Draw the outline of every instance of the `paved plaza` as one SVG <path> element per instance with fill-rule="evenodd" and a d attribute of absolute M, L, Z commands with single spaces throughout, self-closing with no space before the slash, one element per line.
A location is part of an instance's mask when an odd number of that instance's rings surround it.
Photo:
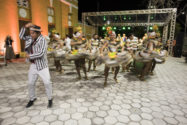
<path fill-rule="evenodd" d="M 51 68 L 51 74 L 53 85 L 53 93 L 54 103 L 53 108 L 49 109 L 47 107 L 48 102 L 43 83 L 40 78 L 36 84 L 37 100 L 31 108 L 27 109 L 25 107 L 28 101 L 27 76 L 29 65 L 23 62 L 14 62 L 6 67 L 4 66 L 0 67 L 0 125 L 187 125 L 187 64 L 185 63 L 183 58 L 176 58 L 168 57 L 166 63 L 157 65 L 153 76 L 146 77 L 146 81 L 140 81 L 134 73 L 124 72 L 120 72 L 118 76 L 119 84 L 114 82 L 112 73 L 109 73 L 108 86 L 104 88 L 103 85 L 104 81 L 103 66 L 97 67 L 97 71 L 90 71 L 88 74 L 89 80 L 86 81 L 83 79 L 79 81 L 76 79 L 77 75 L 73 64 L 69 64 L 64 67 L 65 71 L 64 74 L 58 74 L 54 71 L 54 67 Z"/>

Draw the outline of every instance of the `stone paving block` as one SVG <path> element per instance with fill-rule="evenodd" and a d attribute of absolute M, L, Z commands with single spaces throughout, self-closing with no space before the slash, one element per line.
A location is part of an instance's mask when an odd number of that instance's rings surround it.
<path fill-rule="evenodd" d="M 111 104 L 111 109 L 116 110 L 120 110 L 122 108 L 118 105 L 114 104 L 112 106 Z"/>
<path fill-rule="evenodd" d="M 142 107 L 141 110 L 143 112 L 147 113 L 151 113 L 153 111 L 151 109 L 146 107 Z"/>
<path fill-rule="evenodd" d="M 26 116 L 22 117 L 17 119 L 16 123 L 20 124 L 24 124 L 28 122 L 30 119 L 30 117 Z"/>
<path fill-rule="evenodd" d="M 87 111 L 89 112 L 85 112 L 84 115 L 86 118 L 90 118 L 90 119 L 95 117 L 96 116 L 95 112 L 93 112 Z"/>
<path fill-rule="evenodd" d="M 0 107 L 0 113 L 2 113 L 10 111 L 12 108 L 10 107 Z"/>
<path fill-rule="evenodd" d="M 129 122 L 129 124 L 127 125 L 141 125 L 139 123 L 135 122 Z"/>
<path fill-rule="evenodd" d="M 153 118 L 151 114 L 146 113 L 142 113 L 141 116 L 142 118 L 148 120 L 152 120 Z"/>
<path fill-rule="evenodd" d="M 42 110 L 40 113 L 40 115 L 46 116 L 52 114 L 52 111 L 48 109 L 44 109 L 46 110 Z"/>
<path fill-rule="evenodd" d="M 83 98 L 77 98 L 77 102 L 84 102 L 86 100 Z"/>
<path fill-rule="evenodd" d="M 83 116 L 83 114 L 81 113 L 74 113 L 76 114 L 72 114 L 72 118 L 76 120 L 78 120 L 82 118 Z"/>
<path fill-rule="evenodd" d="M 69 120 L 65 121 L 65 124 L 63 125 L 78 125 L 77 121 L 75 120 Z"/>
<path fill-rule="evenodd" d="M 121 115 L 117 116 L 118 121 L 122 123 L 128 123 L 130 121 L 128 117 L 126 116 Z"/>
<path fill-rule="evenodd" d="M 22 111 L 15 113 L 14 116 L 15 117 L 17 118 L 22 117 L 26 115 L 26 111 Z"/>
<path fill-rule="evenodd" d="M 88 102 L 84 102 L 83 101 L 82 106 L 87 107 L 93 106 L 92 105 L 92 103 Z"/>
<path fill-rule="evenodd" d="M 12 112 L 4 112 L 6 113 L 1 113 L 0 116 L 0 118 L 4 119 L 9 117 L 13 116 L 14 113 Z"/>
<path fill-rule="evenodd" d="M 66 120 L 70 119 L 70 114 L 64 114 L 60 115 L 58 119 L 61 121 L 68 121 Z"/>
<path fill-rule="evenodd" d="M 7 118 L 2 121 L 1 125 L 10 125 L 15 123 L 16 122 L 16 118 L 10 117 L 11 118 Z"/>
<path fill-rule="evenodd" d="M 93 123 L 97 125 L 103 125 L 104 123 L 104 122 L 103 118 L 96 117 L 93 119 Z"/>
<path fill-rule="evenodd" d="M 78 124 L 81 125 L 91 125 L 91 120 L 87 118 L 83 118 L 79 120 L 78 119 Z"/>
<path fill-rule="evenodd" d="M 89 107 L 90 112 L 91 111 L 95 111 L 93 112 L 99 111 L 99 107 L 95 106 L 93 106 Z"/>
<path fill-rule="evenodd" d="M 138 103 L 133 103 L 131 104 L 133 107 L 140 108 L 141 108 L 141 105 Z"/>
<path fill-rule="evenodd" d="M 57 120 L 57 116 L 55 115 L 49 115 L 45 117 L 45 121 L 48 122 L 52 122 Z"/>
<path fill-rule="evenodd" d="M 65 110 L 63 109 L 55 109 L 54 111 L 53 109 L 53 114 L 58 115 L 64 114 Z"/>
<path fill-rule="evenodd" d="M 107 112 L 105 111 L 100 111 L 96 112 L 96 115 L 100 117 L 104 117 L 107 116 Z"/>
<path fill-rule="evenodd" d="M 127 104 L 122 104 L 121 107 L 125 109 L 130 109 L 131 107 L 131 105 Z"/>
<path fill-rule="evenodd" d="M 180 123 L 187 124 L 187 118 L 181 116 L 177 116 L 174 118 L 180 122 Z"/>
<path fill-rule="evenodd" d="M 65 108 L 65 113 L 70 114 L 72 114 L 76 112 L 78 110 L 75 108 L 67 108 L 66 110 Z"/>
<path fill-rule="evenodd" d="M 160 119 L 153 119 L 153 123 L 156 125 L 166 125 L 166 122 L 164 120 Z"/>
<path fill-rule="evenodd" d="M 71 104 L 73 105 L 72 106 L 76 108 L 81 106 L 81 103 L 80 102 L 76 102 Z"/>
<path fill-rule="evenodd" d="M 108 116 L 103 119 L 105 119 L 105 123 L 110 124 L 115 124 L 117 121 L 118 120 L 114 117 L 112 116 Z"/>
<path fill-rule="evenodd" d="M 150 107 L 152 105 L 150 103 L 146 102 L 142 102 L 142 104 L 141 102 L 142 106 L 146 107 Z"/>
<path fill-rule="evenodd" d="M 113 100 L 114 105 L 115 104 L 119 104 L 119 105 L 123 104 L 121 100 Z"/>
<path fill-rule="evenodd" d="M 117 125 L 124 125 L 124 123 L 122 123 L 118 122 L 118 123 L 115 124 Z"/>
<path fill-rule="evenodd" d="M 121 109 L 123 110 L 119 110 L 120 114 L 125 115 L 130 115 L 131 114 L 129 110 L 127 109 Z"/>
<path fill-rule="evenodd" d="M 152 125 L 154 124 L 150 121 L 146 120 L 142 120 L 141 123 L 141 125 Z"/>
<path fill-rule="evenodd" d="M 132 121 L 136 121 L 137 122 L 141 120 L 141 117 L 140 116 L 136 114 L 132 114 L 131 116 L 130 114 L 130 118 Z"/>
<path fill-rule="evenodd" d="M 81 113 L 86 112 L 88 111 L 88 108 L 86 107 L 78 107 L 77 110 L 79 112 L 83 112 Z"/>
<path fill-rule="evenodd" d="M 32 117 L 30 121 L 32 121 L 30 122 L 35 124 L 40 122 L 44 120 L 44 116 L 38 115 L 33 117 Z"/>
<path fill-rule="evenodd" d="M 17 106 L 13 108 L 12 111 L 17 112 L 24 110 L 24 107 L 22 106 Z"/>
<path fill-rule="evenodd" d="M 64 109 L 69 108 L 70 108 L 70 104 L 68 103 L 64 103 L 59 106 Z"/>
<path fill-rule="evenodd" d="M 27 124 L 23 124 L 26 125 L 35 125 L 31 123 L 25 123 Z"/>
<path fill-rule="evenodd" d="M 178 124 L 178 121 L 176 119 L 168 117 L 165 117 L 164 120 L 169 124 L 173 124 L 174 125 Z"/>
<path fill-rule="evenodd" d="M 173 113 L 177 115 L 184 115 L 184 113 L 182 111 L 178 110 L 172 110 Z"/>
<path fill-rule="evenodd" d="M 102 104 L 104 103 L 97 101 L 93 103 L 93 105 L 98 106 L 104 105 Z"/>
<path fill-rule="evenodd" d="M 174 117 L 174 114 L 172 112 L 168 111 L 163 111 L 163 114 L 168 117 Z"/>
<path fill-rule="evenodd" d="M 153 117 L 162 119 L 163 117 L 164 119 L 164 115 L 162 113 L 158 112 L 154 112 L 152 113 Z"/>
<path fill-rule="evenodd" d="M 63 122 L 59 121 L 55 121 L 50 124 L 52 125 L 63 125 Z"/>
<path fill-rule="evenodd" d="M 109 110 L 108 113 L 110 116 L 118 116 L 119 114 L 119 112 L 115 110 Z"/>
<path fill-rule="evenodd" d="M 36 125 L 51 125 L 47 122 L 39 122 L 41 123 L 37 123 Z"/>

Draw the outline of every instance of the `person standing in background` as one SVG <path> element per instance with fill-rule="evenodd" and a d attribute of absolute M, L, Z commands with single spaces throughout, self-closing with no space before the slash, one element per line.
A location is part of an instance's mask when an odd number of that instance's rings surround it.
<path fill-rule="evenodd" d="M 5 44 L 4 47 L 6 48 L 5 55 L 5 59 L 11 62 L 11 59 L 15 58 L 15 56 L 12 45 L 13 41 L 11 37 L 11 36 L 8 35 L 5 40 Z"/>
<path fill-rule="evenodd" d="M 173 50 L 172 53 L 173 56 L 176 57 L 176 50 L 177 52 L 176 47 L 176 40 L 174 39 L 172 43 Z"/>

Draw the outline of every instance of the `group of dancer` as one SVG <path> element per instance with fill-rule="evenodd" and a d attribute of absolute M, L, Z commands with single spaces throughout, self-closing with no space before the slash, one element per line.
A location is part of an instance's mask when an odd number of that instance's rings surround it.
<path fill-rule="evenodd" d="M 67 61 L 74 60 L 76 70 L 78 75 L 78 79 L 81 79 L 81 75 L 80 70 L 82 69 L 85 75 L 85 79 L 88 79 L 87 74 L 90 70 L 93 63 L 93 70 L 96 70 L 96 66 L 103 64 L 105 64 L 104 73 L 105 77 L 104 86 L 108 85 L 107 84 L 107 80 L 110 68 L 114 74 L 114 80 L 118 83 L 117 76 L 119 72 L 121 66 L 122 67 L 122 71 L 129 70 L 133 68 L 136 68 L 137 64 L 136 62 L 142 63 L 143 65 L 142 69 L 139 75 L 140 80 L 144 80 L 144 77 L 147 73 L 152 75 L 155 67 L 156 63 L 164 63 L 166 55 L 166 51 L 162 51 L 162 44 L 160 36 L 156 32 L 152 32 L 144 35 L 142 39 L 139 39 L 132 34 L 128 38 L 124 33 L 122 37 L 119 33 L 117 36 L 110 26 L 107 29 L 107 36 L 102 39 L 95 33 L 91 39 L 86 39 L 83 34 L 81 27 L 78 27 L 76 32 L 73 34 L 73 38 L 71 40 L 67 34 L 65 40 L 61 40 L 59 34 L 57 33 L 52 34 L 51 40 L 48 44 L 48 57 L 54 58 L 57 71 L 62 72 L 64 71 L 61 64 L 61 60 L 69 60 Z M 86 62 L 88 62 L 88 68 L 86 68 Z"/>
<path fill-rule="evenodd" d="M 87 74 L 90 70 L 93 63 L 93 70 L 96 70 L 96 66 L 103 64 L 105 65 L 104 72 L 105 77 L 104 86 L 108 85 L 107 84 L 107 80 L 110 68 L 113 70 L 114 76 L 114 81 L 118 82 L 117 78 L 117 74 L 118 74 L 121 66 L 123 70 L 128 70 L 133 67 L 135 70 L 137 67 L 137 61 L 143 64 L 142 70 L 139 74 L 140 76 L 140 80 L 144 80 L 144 76 L 151 73 L 152 74 L 156 64 L 159 63 L 164 63 L 166 55 L 166 51 L 161 50 L 162 46 L 159 36 L 154 32 L 145 35 L 142 40 L 132 35 L 128 38 L 123 33 L 123 36 L 118 35 L 117 38 L 115 33 L 110 26 L 107 29 L 107 36 L 103 39 L 99 39 L 98 35 L 94 34 L 92 38 L 88 40 L 84 37 L 81 28 L 77 28 L 77 31 L 73 34 L 73 38 L 71 40 L 67 35 L 65 41 L 61 40 L 58 33 L 53 33 L 51 40 L 46 38 L 41 34 L 41 30 L 40 26 L 35 25 L 31 23 L 28 23 L 21 29 L 20 34 L 20 39 L 23 39 L 25 42 L 25 50 L 28 58 L 31 64 L 28 74 L 28 83 L 29 101 L 25 108 L 31 107 L 37 99 L 35 92 L 35 85 L 39 75 L 44 83 L 48 100 L 48 108 L 51 108 L 53 104 L 52 91 L 52 86 L 51 81 L 48 64 L 48 58 L 54 58 L 54 63 L 56 67 L 57 71 L 62 72 L 61 60 L 74 61 L 75 67 L 78 75 L 78 79 L 81 79 L 81 75 L 80 71 L 82 68 L 85 75 L 85 79 L 88 79 Z M 88 70 L 86 67 L 86 62 L 88 62 Z M 26 34 L 26 30 L 29 30 L 29 34 Z"/>

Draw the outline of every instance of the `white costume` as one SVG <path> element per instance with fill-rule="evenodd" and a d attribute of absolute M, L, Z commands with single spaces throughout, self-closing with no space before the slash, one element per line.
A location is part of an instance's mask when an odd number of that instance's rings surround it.
<path fill-rule="evenodd" d="M 71 40 L 68 36 L 65 40 L 66 48 L 69 50 L 71 50 Z"/>

